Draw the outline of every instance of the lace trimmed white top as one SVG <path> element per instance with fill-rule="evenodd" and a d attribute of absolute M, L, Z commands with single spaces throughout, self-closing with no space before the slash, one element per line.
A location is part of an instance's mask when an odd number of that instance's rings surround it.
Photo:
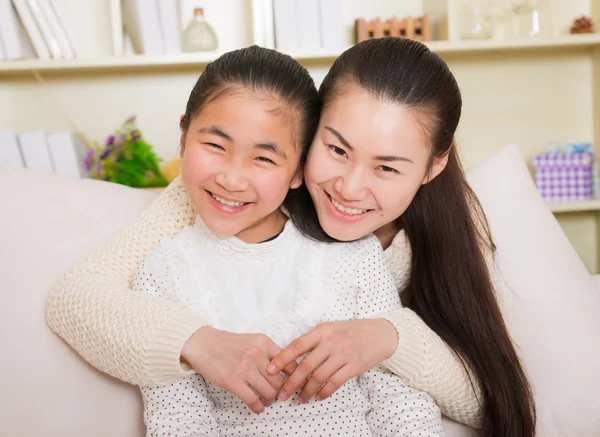
<path fill-rule="evenodd" d="M 282 347 L 320 322 L 372 317 L 400 308 L 399 297 L 379 242 L 374 236 L 356 242 L 329 244 L 315 242 L 302 237 L 290 220 L 276 239 L 259 244 L 247 244 L 236 238 L 221 238 L 211 233 L 198 218 L 195 224 L 187 227 L 173 237 L 164 239 L 148 256 L 135 272 L 134 291 L 163 297 L 182 305 L 218 328 L 234 332 L 263 332 Z M 254 414 L 235 396 L 192 374 L 168 386 L 142 388 L 145 406 L 144 416 L 149 436 L 244 436 L 261 435 L 278 436 L 311 435 L 394 436 L 442 436 L 441 413 L 430 396 L 408 387 L 396 376 L 379 367 L 359 377 L 350 380 L 330 398 L 321 402 L 298 403 L 294 397 L 286 402 L 277 402 L 260 415 Z"/>

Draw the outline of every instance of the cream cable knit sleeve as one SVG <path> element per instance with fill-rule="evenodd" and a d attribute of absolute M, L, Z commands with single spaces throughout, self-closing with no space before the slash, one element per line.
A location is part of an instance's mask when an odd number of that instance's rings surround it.
<path fill-rule="evenodd" d="M 131 284 L 136 267 L 143 259 L 164 237 L 173 235 L 192 222 L 194 216 L 193 209 L 179 179 L 177 179 L 159 196 L 140 218 L 105 245 L 90 255 L 81 263 L 61 277 L 51 290 L 46 307 L 47 322 L 51 329 L 68 343 L 93 366 L 110 375 L 133 384 L 149 386 L 163 384 L 180 378 L 188 374 L 180 365 L 180 353 L 185 343 L 194 332 L 205 325 L 204 321 L 172 302 L 132 291 Z"/>
<path fill-rule="evenodd" d="M 137 385 L 148 386 L 167 384 L 189 374 L 179 363 L 181 349 L 190 336 L 206 323 L 174 303 L 151 296 L 131 292 L 131 282 L 137 265 L 164 237 L 173 235 L 193 221 L 194 213 L 180 180 L 176 179 L 138 220 L 64 276 L 54 286 L 47 303 L 47 321 L 52 330 L 64 339 L 93 366 L 117 378 Z M 394 355 L 384 363 L 389 369 L 403 378 L 407 384 L 432 396 L 444 414 L 455 420 L 474 427 L 479 425 L 481 408 L 460 361 L 438 336 L 412 311 L 402 308 L 385 317 L 393 323 L 399 334 L 399 346 Z M 386 251 L 397 285 L 402 286 L 410 269 L 410 250 L 406 251 L 406 238 L 400 233 L 391 248 Z"/>

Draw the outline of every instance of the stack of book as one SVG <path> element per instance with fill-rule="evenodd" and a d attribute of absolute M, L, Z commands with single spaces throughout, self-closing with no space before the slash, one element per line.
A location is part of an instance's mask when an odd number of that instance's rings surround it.
<path fill-rule="evenodd" d="M 16 134 L 12 132 L 0 132 L 0 165 L 5 165 L 14 168 L 26 168 L 54 173 L 61 176 L 77 178 L 87 177 L 88 173 L 84 163 L 87 150 L 83 142 L 72 132 L 46 133 L 40 130 Z"/>
<path fill-rule="evenodd" d="M 0 59 L 10 60 L 27 58 L 52 59 L 74 59 L 77 55 L 73 46 L 71 37 L 64 25 L 57 0 L 0 0 Z"/>

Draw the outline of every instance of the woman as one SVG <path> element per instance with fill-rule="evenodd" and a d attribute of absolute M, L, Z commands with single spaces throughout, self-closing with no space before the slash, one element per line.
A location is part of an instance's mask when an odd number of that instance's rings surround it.
<path fill-rule="evenodd" d="M 281 351 L 265 336 L 239 335 L 218 331 L 174 304 L 131 293 L 130 283 L 136 265 L 164 236 L 173 235 L 193 220 L 194 213 L 180 182 L 176 180 L 134 224 L 60 280 L 48 301 L 48 324 L 94 366 L 118 378 L 141 385 L 157 385 L 186 375 L 185 366 L 191 367 L 209 381 L 232 392 L 258 374 L 279 389 L 283 381 L 276 371 L 307 350 L 312 350 L 295 371 L 292 364 L 283 370 L 292 374 L 278 396 L 284 400 L 311 375 L 300 398 L 305 399 L 325 384 L 318 395 L 325 398 L 348 379 L 382 363 L 413 387 L 430 393 L 446 415 L 471 426 L 482 427 L 484 436 L 534 436 L 535 416 L 530 389 L 499 311 L 483 253 L 493 247 L 479 204 L 466 182 L 454 145 L 454 134 L 459 121 L 462 101 L 457 83 L 444 62 L 420 43 L 394 37 L 360 43 L 339 56 L 319 89 L 324 108 L 305 171 L 305 185 L 312 196 L 324 231 L 332 230 L 336 215 L 348 225 L 330 237 L 345 241 L 376 233 L 386 251 L 406 308 L 389 314 L 385 319 L 333 323 L 317 327 L 289 347 L 274 363 L 276 368 L 266 372 L 266 363 Z M 241 397 L 256 413 L 273 400 L 269 398 Z M 324 153 L 338 155 L 334 163 L 324 159 Z M 377 156 L 364 155 L 366 149 L 378 152 Z"/>

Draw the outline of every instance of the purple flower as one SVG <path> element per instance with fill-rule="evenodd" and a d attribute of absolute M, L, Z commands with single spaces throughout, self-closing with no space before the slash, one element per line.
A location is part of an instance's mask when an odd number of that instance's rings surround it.
<path fill-rule="evenodd" d="M 136 118 L 136 116 L 134 115 L 132 116 L 131 116 L 128 118 L 127 118 L 126 122 L 132 123 L 135 122 Z"/>
<path fill-rule="evenodd" d="M 104 150 L 100 156 L 100 160 L 104 160 L 105 159 L 110 155 L 111 151 L 108 147 L 107 149 Z"/>
<path fill-rule="evenodd" d="M 88 172 L 90 171 L 93 163 L 94 150 L 89 150 L 86 155 L 84 160 L 84 164 Z"/>
<path fill-rule="evenodd" d="M 114 135 L 110 135 L 108 138 L 107 136 L 106 143 L 104 144 L 109 145 L 113 144 L 114 140 L 115 140 L 115 136 Z"/>

